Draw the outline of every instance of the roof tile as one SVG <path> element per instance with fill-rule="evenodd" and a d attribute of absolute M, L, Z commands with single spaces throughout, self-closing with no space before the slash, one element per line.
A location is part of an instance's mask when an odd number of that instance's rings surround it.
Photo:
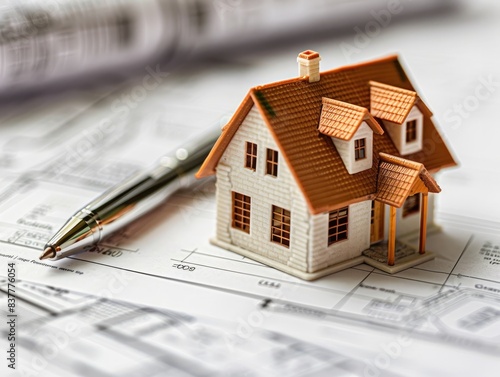
<path fill-rule="evenodd" d="M 373 116 L 381 119 L 399 124 L 403 123 L 411 109 L 418 99 L 417 94 L 413 91 L 404 89 L 390 85 L 384 84 L 374 81 L 369 81 L 370 91 L 370 111 Z"/>
<path fill-rule="evenodd" d="M 417 191 L 421 190 L 419 183 L 424 183 L 423 187 L 430 192 L 440 192 L 440 188 L 432 177 L 426 170 L 423 164 L 383 153 L 380 153 L 379 171 L 377 181 L 377 191 L 376 200 L 400 208 L 408 196 L 412 195 Z"/>
<path fill-rule="evenodd" d="M 362 107 L 324 97 L 322 100 L 322 107 L 318 130 L 325 135 L 343 140 L 350 140 L 358 129 L 362 122 L 366 121 L 375 132 L 382 134 L 383 130 L 373 117 L 369 113 L 367 109 Z"/>

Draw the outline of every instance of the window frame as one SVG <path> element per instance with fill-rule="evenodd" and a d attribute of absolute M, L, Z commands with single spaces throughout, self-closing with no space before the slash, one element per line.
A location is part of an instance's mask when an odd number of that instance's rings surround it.
<path fill-rule="evenodd" d="M 278 163 L 279 155 L 278 151 L 267 147 L 266 152 L 266 175 L 271 175 L 269 176 L 277 177 L 278 175 Z"/>
<path fill-rule="evenodd" d="M 253 142 L 246 141 L 245 144 L 245 165 L 244 163 L 245 168 L 250 169 L 248 170 L 256 171 L 257 164 L 257 160 L 258 146 L 256 143 L 251 143 Z"/>
<path fill-rule="evenodd" d="M 291 247 L 290 246 L 291 238 L 291 211 L 275 205 L 272 205 L 271 218 L 271 233 L 270 238 L 271 242 L 278 244 L 287 248 Z"/>
<path fill-rule="evenodd" d="M 415 142 L 418 140 L 418 134 L 417 136 L 418 130 L 418 123 L 417 119 L 410 119 L 412 120 L 407 120 L 405 126 L 405 143 L 408 144 Z"/>
<path fill-rule="evenodd" d="M 242 231 L 250 235 L 251 209 L 251 197 L 234 191 L 232 191 L 232 218 L 231 227 Z"/>
<path fill-rule="evenodd" d="M 349 207 L 347 206 L 328 212 L 328 217 L 327 246 L 330 246 L 337 243 L 348 239 L 349 217 Z M 345 214 L 342 213 L 345 212 Z"/>
<path fill-rule="evenodd" d="M 361 138 L 354 140 L 354 157 L 355 161 L 359 161 L 363 160 L 367 158 L 367 138 Z M 364 154 L 361 158 L 360 154 Z"/>

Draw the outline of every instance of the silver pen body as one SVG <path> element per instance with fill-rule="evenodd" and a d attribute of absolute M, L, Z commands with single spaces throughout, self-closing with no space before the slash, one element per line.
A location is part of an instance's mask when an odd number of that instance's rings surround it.
<path fill-rule="evenodd" d="M 69 256 L 91 245 L 96 244 L 106 237 L 127 225 L 158 206 L 179 189 L 191 186 L 196 179 L 194 175 L 203 161 L 208 155 L 220 132 L 217 130 L 179 148 L 173 152 L 161 158 L 159 164 L 149 172 L 136 175 L 107 191 L 76 212 L 48 242 L 44 254 L 39 258 L 55 260 Z"/>

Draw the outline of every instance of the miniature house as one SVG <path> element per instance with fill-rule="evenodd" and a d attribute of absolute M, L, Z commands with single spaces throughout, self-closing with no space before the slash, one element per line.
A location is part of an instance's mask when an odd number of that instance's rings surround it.
<path fill-rule="evenodd" d="M 432 114 L 416 93 L 396 56 L 319 73 L 320 55 L 313 51 L 305 51 L 298 56 L 300 77 L 251 89 L 222 133 L 197 175 L 201 177 L 217 174 L 217 220 L 215 244 L 304 279 L 311 280 L 364 262 L 392 273 L 433 258 L 425 249 L 426 226 L 432 222 L 433 206 L 432 194 L 441 191 L 432 175 L 443 168 L 456 164 L 431 119 Z M 396 236 L 414 231 L 420 232 L 418 250 L 396 241 Z"/>

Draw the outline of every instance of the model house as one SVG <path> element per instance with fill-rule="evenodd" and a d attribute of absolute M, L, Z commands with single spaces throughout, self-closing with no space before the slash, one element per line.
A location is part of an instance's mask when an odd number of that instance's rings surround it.
<path fill-rule="evenodd" d="M 297 57 L 300 77 L 253 88 L 248 92 L 196 176 L 201 177 L 217 174 L 217 228 L 213 243 L 301 278 L 309 280 L 364 262 L 392 273 L 430 259 L 434 256 L 425 250 L 426 229 L 433 217 L 433 194 L 441 190 L 432 176 L 441 169 L 456 164 L 431 118 L 432 114 L 415 91 L 396 56 L 319 73 L 319 53 L 306 50 Z M 397 236 L 414 231 L 420 231 L 420 245 L 416 250 L 395 240 Z"/>

